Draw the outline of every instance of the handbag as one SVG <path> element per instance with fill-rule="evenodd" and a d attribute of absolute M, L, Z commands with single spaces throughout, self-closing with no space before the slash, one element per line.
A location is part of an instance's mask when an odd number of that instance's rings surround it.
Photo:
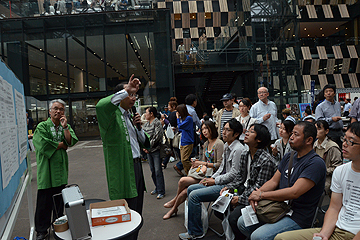
<path fill-rule="evenodd" d="M 169 156 L 172 156 L 173 154 L 173 152 L 170 146 L 169 140 L 164 136 L 163 135 L 163 140 L 161 144 L 160 145 L 160 158 L 165 158 Z"/>
<path fill-rule="evenodd" d="M 175 148 L 179 148 L 181 137 L 181 132 L 177 132 L 174 137 L 172 142 L 172 146 Z"/>
<path fill-rule="evenodd" d="M 259 220 L 259 221 L 267 223 L 274 223 L 280 220 L 281 219 L 290 211 L 291 207 L 292 200 L 290 200 L 288 204 L 284 202 L 269 200 L 264 200 L 266 199 L 259 201 L 257 206 L 256 207 L 256 214 Z M 294 151 L 292 151 L 290 157 L 288 169 L 288 185 L 290 188 L 290 179 L 293 162 Z"/>
<path fill-rule="evenodd" d="M 169 123 L 166 129 L 166 132 L 165 133 L 167 138 L 169 139 L 173 139 L 174 137 L 174 131 L 173 131 L 171 126 Z"/>
<path fill-rule="evenodd" d="M 190 169 L 187 176 L 192 178 L 201 180 L 202 179 L 206 176 L 205 175 L 201 170 L 201 168 L 204 166 L 202 165 L 197 166 L 199 167 L 193 168 L 194 167 L 190 168 Z"/>

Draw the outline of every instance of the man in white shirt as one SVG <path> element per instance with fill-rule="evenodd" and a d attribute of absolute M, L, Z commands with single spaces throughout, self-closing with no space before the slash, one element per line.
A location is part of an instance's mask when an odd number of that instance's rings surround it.
<path fill-rule="evenodd" d="M 348 128 L 344 138 L 343 139 L 343 157 L 352 160 L 344 165 L 339 166 L 334 170 L 332 179 L 331 188 L 332 192 L 330 205 L 325 215 L 323 227 L 321 228 L 314 228 L 287 232 L 279 234 L 275 237 L 275 240 L 292 239 L 290 240 L 311 239 L 314 237 L 321 237 L 322 240 L 336 240 L 334 239 L 345 240 L 351 239 L 360 240 L 360 205 L 359 200 L 360 190 L 359 186 L 360 178 L 360 122 L 356 122 L 351 124 Z"/>
<path fill-rule="evenodd" d="M 271 143 L 274 143 L 277 138 L 278 138 L 276 125 L 277 119 L 277 109 L 276 104 L 272 101 L 268 100 L 269 93 L 267 88 L 265 87 L 260 87 L 258 90 L 258 95 L 259 101 L 252 106 L 249 113 L 251 118 L 256 118 L 258 123 L 265 125 L 268 129 L 271 135 Z"/>

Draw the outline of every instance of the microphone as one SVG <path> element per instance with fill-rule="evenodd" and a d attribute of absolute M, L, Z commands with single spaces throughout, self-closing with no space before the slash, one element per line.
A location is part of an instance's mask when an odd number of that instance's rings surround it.
<path fill-rule="evenodd" d="M 135 115 L 137 112 L 136 107 L 134 106 L 132 106 L 131 109 L 132 112 L 134 116 L 135 116 Z M 138 123 L 137 122 L 136 127 L 138 130 L 139 131 L 141 131 L 141 125 L 142 124 Z"/>

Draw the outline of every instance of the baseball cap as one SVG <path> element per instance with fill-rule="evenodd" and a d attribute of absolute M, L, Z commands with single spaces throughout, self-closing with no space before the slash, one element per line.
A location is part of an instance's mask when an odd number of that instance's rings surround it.
<path fill-rule="evenodd" d="M 221 101 L 225 101 L 229 100 L 233 98 L 231 94 L 229 93 L 225 93 L 227 94 L 224 94 L 220 100 Z"/>

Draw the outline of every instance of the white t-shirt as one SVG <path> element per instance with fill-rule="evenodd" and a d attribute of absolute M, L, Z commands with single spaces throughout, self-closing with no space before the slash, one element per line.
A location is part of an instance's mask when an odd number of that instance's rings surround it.
<path fill-rule="evenodd" d="M 331 190 L 336 193 L 343 193 L 342 202 L 342 207 L 340 211 L 336 225 L 339 228 L 350 232 L 356 235 L 360 230 L 360 201 L 359 203 L 360 195 L 360 173 L 354 171 L 351 167 L 351 162 L 339 166 L 334 170 L 332 178 Z"/>

